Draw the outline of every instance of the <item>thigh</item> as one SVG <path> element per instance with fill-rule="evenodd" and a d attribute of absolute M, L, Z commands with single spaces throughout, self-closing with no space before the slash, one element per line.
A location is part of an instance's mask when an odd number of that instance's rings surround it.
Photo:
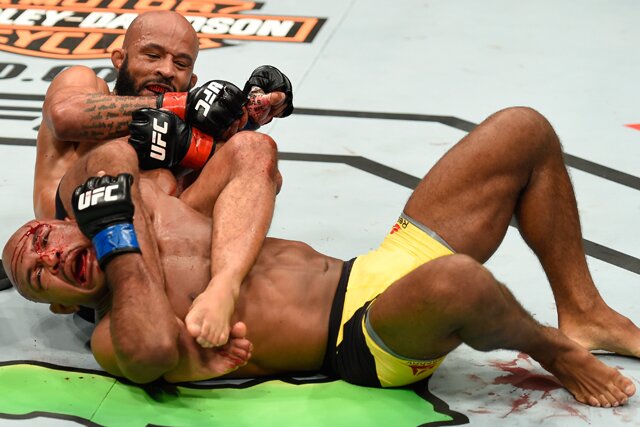
<path fill-rule="evenodd" d="M 540 156 L 541 141 L 549 136 L 550 127 L 544 118 L 532 110 L 524 108 L 512 108 L 495 114 L 483 122 L 443 156 L 421 181 L 405 206 L 406 214 L 424 224 L 436 232 L 458 252 L 470 255 L 480 262 L 486 261 L 502 241 L 516 208 L 521 193 L 528 183 L 532 170 Z"/>
<path fill-rule="evenodd" d="M 445 355 L 457 347 L 461 342 L 457 332 L 461 326 L 476 315 L 474 308 L 477 304 L 477 288 L 473 286 L 473 277 L 482 266 L 471 258 L 465 255 L 454 254 L 436 259 L 421 266 L 399 279 L 381 294 L 370 306 L 368 316 L 372 328 L 384 343 L 394 352 L 405 357 L 417 359 L 434 359 Z"/>
<path fill-rule="evenodd" d="M 233 181 L 239 183 L 241 179 L 247 185 L 259 181 L 261 171 L 276 167 L 277 159 L 277 152 L 275 144 L 269 136 L 256 132 L 240 132 L 228 140 L 221 148 L 217 149 L 214 155 L 206 164 L 195 181 L 180 195 L 180 199 L 192 208 L 205 215 L 210 216 L 217 199 L 226 187 Z"/>

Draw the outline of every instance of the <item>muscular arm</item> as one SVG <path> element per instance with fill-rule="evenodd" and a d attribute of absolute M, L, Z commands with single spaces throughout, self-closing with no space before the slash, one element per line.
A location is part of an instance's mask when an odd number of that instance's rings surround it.
<path fill-rule="evenodd" d="M 178 345 L 179 355 L 178 362 L 169 369 L 164 370 L 160 369 L 150 370 L 148 366 L 143 367 L 144 372 L 136 373 L 139 383 L 144 383 L 158 378 L 158 371 L 166 381 L 176 383 L 181 382 L 207 380 L 227 374 L 246 364 L 251 357 L 253 346 L 245 337 L 247 327 L 242 323 L 237 323 L 231 333 L 231 339 L 229 343 L 220 349 L 204 349 L 195 342 L 180 319 L 176 319 L 180 328 L 178 339 Z M 111 337 L 110 316 L 106 316 L 96 328 L 92 336 L 91 347 L 97 362 L 109 373 L 116 376 L 125 377 L 135 381 L 130 375 L 126 375 L 121 368 Z M 146 374 L 147 378 L 143 378 Z"/>
<path fill-rule="evenodd" d="M 135 151 L 124 141 L 114 141 L 98 147 L 71 169 L 62 181 L 61 192 L 67 211 L 74 212 L 70 202 L 72 190 L 91 176 L 98 176 L 102 173 L 113 176 L 125 172 L 131 174 L 134 179 L 130 195 L 135 208 L 133 223 L 141 253 L 128 253 L 117 256 L 107 263 L 105 269 L 108 285 L 111 291 L 111 310 L 101 321 L 92 335 L 92 350 L 95 357 L 104 369 L 115 375 L 123 376 L 137 383 L 146 383 L 162 377 L 172 381 L 181 381 L 211 378 L 225 374 L 246 363 L 250 356 L 251 344 L 244 337 L 247 328 L 238 330 L 237 325 L 231 333 L 232 340 L 229 345 L 219 350 L 205 352 L 187 332 L 183 322 L 177 318 L 166 292 L 164 275 L 159 261 L 160 256 L 150 213 L 156 208 L 145 204 L 156 201 L 155 191 L 161 191 L 156 185 L 141 184 Z"/>
<path fill-rule="evenodd" d="M 118 96 L 110 94 L 106 82 L 100 78 L 89 68 L 82 66 L 74 66 L 60 73 L 53 81 L 48 89 L 43 107 L 43 122 L 58 140 L 75 142 L 102 141 L 123 136 L 128 133 L 128 124 L 131 119 L 131 113 L 136 109 L 156 106 L 156 97 Z"/>
<path fill-rule="evenodd" d="M 126 171 L 134 176 L 131 195 L 135 210 L 133 223 L 141 253 L 128 253 L 116 257 L 106 265 L 105 271 L 111 294 L 111 309 L 107 318 L 103 319 L 95 332 L 93 352 L 97 360 L 111 372 L 117 372 L 135 382 L 143 383 L 155 380 L 177 365 L 179 356 L 178 341 L 180 329 L 171 305 L 165 292 L 163 275 L 159 262 L 159 255 L 149 213 L 142 202 L 137 169 L 137 155 L 125 141 L 114 141 L 98 147 L 78 162 L 65 176 L 61 184 L 61 194 L 67 210 L 72 214 L 71 195 L 76 186 L 82 184 L 88 177 L 98 176 L 100 171 L 113 176 Z M 108 326 L 108 334 L 104 328 Z"/>

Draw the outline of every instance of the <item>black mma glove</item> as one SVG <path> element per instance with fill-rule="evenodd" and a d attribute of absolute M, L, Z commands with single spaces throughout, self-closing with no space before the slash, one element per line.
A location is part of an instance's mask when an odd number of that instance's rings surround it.
<path fill-rule="evenodd" d="M 213 154 L 215 146 L 213 138 L 200 130 L 191 127 L 171 112 L 155 109 L 143 108 L 132 112 L 132 120 L 129 125 L 130 134 L 129 142 L 137 152 L 141 169 L 146 170 L 160 168 L 170 168 L 176 165 L 198 170 L 202 168 Z"/>
<path fill-rule="evenodd" d="M 134 178 L 129 174 L 124 173 L 115 177 L 107 175 L 100 177 L 91 177 L 86 182 L 75 189 L 72 196 L 72 204 L 77 223 L 83 234 L 92 240 L 100 266 L 104 270 L 107 264 L 116 256 L 127 253 L 141 253 L 133 225 L 134 206 L 131 199 L 131 186 Z"/>
<path fill-rule="evenodd" d="M 290 115 L 294 109 L 292 100 L 293 96 L 292 87 L 291 83 L 287 76 L 275 67 L 268 65 L 262 65 L 254 70 L 244 87 L 243 91 L 246 97 L 248 97 L 253 87 L 259 87 L 266 94 L 277 91 L 285 93 L 287 106 L 286 108 L 280 117 L 286 117 Z"/>
<path fill-rule="evenodd" d="M 242 107 L 246 104 L 247 98 L 239 88 L 230 82 L 219 80 L 212 80 L 199 87 L 194 88 L 189 92 L 170 92 L 160 95 L 157 99 L 157 108 L 167 109 L 191 125 L 218 139 L 220 139 L 229 126 L 243 115 Z"/>

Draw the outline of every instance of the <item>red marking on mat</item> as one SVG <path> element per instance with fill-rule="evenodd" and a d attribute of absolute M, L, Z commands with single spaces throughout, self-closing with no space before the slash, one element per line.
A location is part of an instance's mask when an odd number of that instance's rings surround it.
<path fill-rule="evenodd" d="M 519 360 L 523 359 L 533 365 L 529 357 L 526 354 L 520 353 L 517 358 L 511 361 L 495 361 L 491 362 L 492 366 L 496 367 L 509 374 L 494 378 L 493 384 L 509 384 L 520 389 L 525 390 L 525 392 L 511 402 L 511 410 L 501 418 L 505 418 L 512 413 L 517 413 L 530 408 L 537 404 L 539 400 L 547 398 L 551 400 L 554 408 L 562 410 L 560 413 L 553 413 L 544 418 L 576 416 L 589 423 L 588 417 L 573 406 L 572 403 L 567 403 L 553 397 L 549 392 L 563 387 L 554 376 L 547 374 L 535 374 L 526 369 L 517 366 Z M 533 400 L 530 391 L 539 391 L 543 392 L 542 396 L 538 399 Z"/>
<path fill-rule="evenodd" d="M 549 392 L 556 389 L 562 388 L 562 386 L 554 376 L 548 375 L 534 374 L 526 369 L 515 366 L 516 360 L 509 362 L 493 362 L 492 365 L 510 374 L 508 375 L 495 378 L 493 384 L 510 384 L 521 389 L 528 390 L 543 391 L 542 399 L 546 396 Z"/>
<path fill-rule="evenodd" d="M 537 400 L 531 401 L 528 393 L 523 393 L 520 397 L 516 399 L 511 402 L 511 409 L 508 413 L 500 418 L 505 418 L 512 413 L 520 412 L 521 410 L 525 410 L 531 408 L 539 402 Z"/>
<path fill-rule="evenodd" d="M 568 412 L 570 417 L 571 416 L 576 416 L 580 418 L 586 422 L 589 423 L 589 421 L 588 417 L 579 411 L 574 407 L 567 403 L 559 402 L 555 401 L 557 402 L 559 408 L 564 410 Z M 546 417 L 544 418 L 546 419 L 556 417 L 558 417 L 567 416 L 563 414 L 553 414 Z"/>
<path fill-rule="evenodd" d="M 633 129 L 638 130 L 640 131 L 640 124 L 626 124 L 625 126 Z"/>

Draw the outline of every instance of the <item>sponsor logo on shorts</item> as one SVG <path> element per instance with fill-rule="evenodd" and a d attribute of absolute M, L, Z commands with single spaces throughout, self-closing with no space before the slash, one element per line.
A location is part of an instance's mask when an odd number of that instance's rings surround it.
<path fill-rule="evenodd" d="M 148 10 L 174 10 L 185 16 L 191 23 L 198 34 L 201 49 L 207 49 L 228 46 L 227 40 L 310 43 L 326 20 L 325 18 L 263 15 L 245 13 L 261 8 L 264 3 L 234 0 L 211 1 L 206 0 L 0 0 L 0 49 L 14 53 L 48 58 L 71 59 L 85 59 L 108 58 L 115 48 L 121 47 L 125 31 L 133 20 L 141 13 Z"/>
<path fill-rule="evenodd" d="M 392 228 L 389 234 L 394 234 L 394 233 L 399 231 L 401 228 L 404 229 L 409 225 L 409 221 L 402 217 L 400 217 L 397 222 Z"/>
<path fill-rule="evenodd" d="M 408 365 L 412 370 L 412 372 L 414 376 L 418 376 L 426 372 L 431 370 L 436 366 L 437 362 L 435 361 L 431 361 L 427 362 L 409 362 Z"/>
<path fill-rule="evenodd" d="M 400 230 L 400 226 L 397 222 L 392 228 L 390 232 L 390 234 L 394 234 L 396 232 Z"/>

